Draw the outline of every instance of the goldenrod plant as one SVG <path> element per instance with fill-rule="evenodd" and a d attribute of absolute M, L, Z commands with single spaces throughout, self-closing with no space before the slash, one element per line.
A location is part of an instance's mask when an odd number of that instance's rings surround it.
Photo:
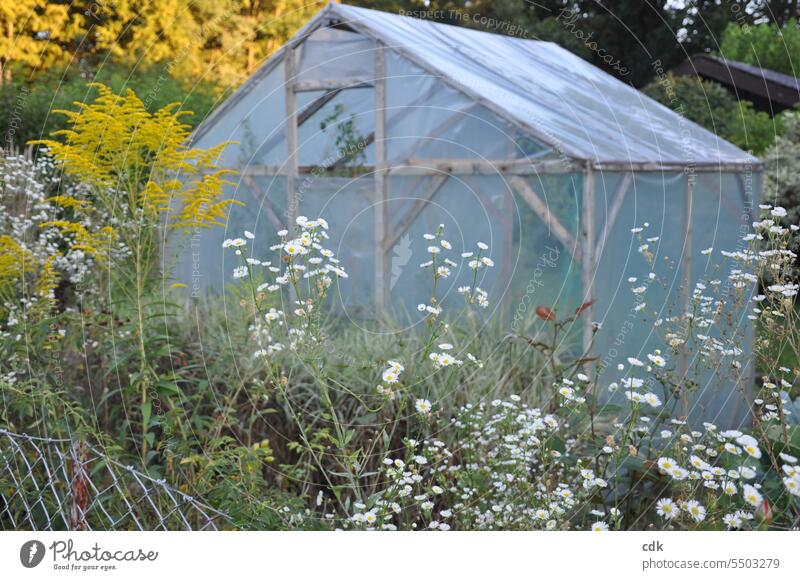
<path fill-rule="evenodd" d="M 72 250 L 81 250 L 106 263 L 111 301 L 118 312 L 131 307 L 138 352 L 138 369 L 130 371 L 130 382 L 138 397 L 142 458 L 147 463 L 147 450 L 155 442 L 150 427 L 152 416 L 151 390 L 162 380 L 149 360 L 158 345 L 154 325 L 145 322 L 164 308 L 164 301 L 158 298 L 158 287 L 163 280 L 159 264 L 160 250 L 170 232 L 206 228 L 222 224 L 232 200 L 222 197 L 227 175 L 233 172 L 216 165 L 227 142 L 207 150 L 188 147 L 190 127 L 180 120 L 189 112 L 178 111 L 175 103 L 151 114 L 132 90 L 118 96 L 106 85 L 93 85 L 99 94 L 92 103 L 75 103 L 77 109 L 56 111 L 66 116 L 69 128 L 54 133 L 53 138 L 34 142 L 47 149 L 65 173 L 84 184 L 86 196 L 78 199 L 60 195 L 53 198 L 54 202 L 80 216 L 105 216 L 106 222 L 96 219 L 94 230 L 87 229 L 80 220 L 55 220 L 44 223 L 42 227 L 54 227 L 74 239 Z M 110 250 L 113 241 L 118 241 L 125 250 L 112 258 Z"/>

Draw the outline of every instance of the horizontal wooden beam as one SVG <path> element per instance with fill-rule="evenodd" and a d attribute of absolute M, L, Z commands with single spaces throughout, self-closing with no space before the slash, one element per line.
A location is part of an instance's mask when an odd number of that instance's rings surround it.
<path fill-rule="evenodd" d="M 559 159 L 532 162 L 528 159 L 500 159 L 496 160 L 474 159 L 453 159 L 433 158 L 431 159 L 408 159 L 404 164 L 391 169 L 391 173 L 413 174 L 417 170 L 434 170 L 453 174 L 470 175 L 496 175 L 507 174 L 512 175 L 565 174 L 580 171 L 580 166 L 576 163 Z"/>
<path fill-rule="evenodd" d="M 389 175 L 434 175 L 444 173 L 455 175 L 499 175 L 503 176 L 520 175 L 560 175 L 574 173 L 581 167 L 578 163 L 560 160 L 552 160 L 533 162 L 526 160 L 484 160 L 462 159 L 413 159 L 387 168 Z M 628 164 L 611 165 L 606 163 L 591 166 L 597 171 L 642 172 L 683 172 L 687 168 L 649 165 L 632 166 Z M 713 167 L 705 166 L 695 167 L 692 171 L 699 173 L 717 173 L 751 171 L 755 173 L 761 172 L 763 166 L 755 164 L 747 166 L 733 166 Z M 284 166 L 250 165 L 238 170 L 256 175 L 285 175 L 286 170 Z M 325 168 L 321 169 L 317 166 L 300 166 L 299 173 L 325 172 Z M 359 174 L 368 174 L 374 172 L 374 166 L 366 165 L 355 170 Z"/>
<path fill-rule="evenodd" d="M 567 174 L 572 172 L 580 166 L 558 160 L 541 161 L 533 163 L 527 160 L 509 160 L 437 159 L 413 159 L 387 168 L 390 175 L 437 175 L 441 174 L 460 175 L 526 175 Z M 255 175 L 285 175 L 286 169 L 282 166 L 250 165 L 239 170 Z M 322 168 L 318 166 L 300 166 L 299 173 L 305 173 L 326 172 L 328 168 Z M 357 174 L 368 174 L 374 172 L 374 166 L 366 165 L 358 168 L 353 168 Z"/>
<path fill-rule="evenodd" d="M 316 80 L 298 81 L 293 84 L 293 89 L 295 93 L 323 90 L 336 90 L 362 88 L 369 88 L 373 86 L 373 80 L 359 77 L 357 78 L 348 78 L 334 79 Z"/>
<path fill-rule="evenodd" d="M 697 173 L 712 172 L 725 173 L 747 171 L 760 172 L 763 168 L 763 161 L 756 160 L 751 163 L 746 162 L 718 163 L 711 163 L 707 162 L 694 164 L 690 162 L 682 163 L 669 162 L 665 163 L 653 162 L 602 162 L 592 163 L 591 168 L 596 171 L 647 172 L 693 172 Z"/>

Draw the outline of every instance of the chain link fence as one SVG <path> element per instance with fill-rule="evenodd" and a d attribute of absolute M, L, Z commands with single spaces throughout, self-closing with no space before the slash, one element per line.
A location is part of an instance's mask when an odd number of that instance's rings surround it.
<path fill-rule="evenodd" d="M 14 433 L 0 429 L 0 530 L 216 530 L 231 526 L 226 515 L 191 496 L 172 488 L 163 480 L 155 479 L 129 465 L 120 463 L 86 442 L 67 439 L 53 439 Z"/>

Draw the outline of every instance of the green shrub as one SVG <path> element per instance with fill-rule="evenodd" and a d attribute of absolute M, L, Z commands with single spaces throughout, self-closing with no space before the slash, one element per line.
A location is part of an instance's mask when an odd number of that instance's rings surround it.
<path fill-rule="evenodd" d="M 73 102 L 89 102 L 97 98 L 97 90 L 91 87 L 90 83 L 99 82 L 109 86 L 118 94 L 130 89 L 140 96 L 147 110 L 152 113 L 171 103 L 179 103 L 181 110 L 193 111 L 193 115 L 184 117 L 183 121 L 192 126 L 199 124 L 212 109 L 218 97 L 213 86 L 204 84 L 188 87 L 184 83 L 173 78 L 165 66 L 151 65 L 132 69 L 112 63 L 96 70 L 79 70 L 75 68 L 49 71 L 28 79 L 16 74 L 12 82 L 0 83 L 0 147 L 8 149 L 14 146 L 21 148 L 28 142 L 66 128 L 67 124 L 64 117 L 52 112 L 59 109 L 73 109 Z"/>
<path fill-rule="evenodd" d="M 754 110 L 752 103 L 744 100 L 738 101 L 733 95 L 720 85 L 694 77 L 669 75 L 664 79 L 652 83 L 643 89 L 647 95 L 707 129 L 721 138 L 757 155 L 761 155 L 782 132 L 782 116 L 771 119 L 768 114 Z"/>

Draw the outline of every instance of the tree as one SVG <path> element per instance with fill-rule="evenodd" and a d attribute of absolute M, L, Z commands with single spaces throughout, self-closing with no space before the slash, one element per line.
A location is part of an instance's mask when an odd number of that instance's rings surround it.
<path fill-rule="evenodd" d="M 70 55 L 69 47 L 76 37 L 80 35 L 83 19 L 82 15 L 68 3 L 58 1 L 40 0 L 0 0 L 0 71 L 0 82 L 7 82 L 11 80 L 14 67 L 22 65 L 37 69 L 45 68 L 63 60 Z"/>
<path fill-rule="evenodd" d="M 98 55 L 109 53 L 118 61 L 134 66 L 141 61 L 166 65 L 174 77 L 212 79 L 219 85 L 225 87 L 238 86 L 271 54 L 302 26 L 324 3 L 320 1 L 286 0 L 155 0 L 140 8 L 140 3 L 130 0 L 118 0 L 109 7 L 109 11 L 98 15 L 95 24 L 97 41 L 91 50 Z"/>
<path fill-rule="evenodd" d="M 381 9 L 415 11 L 421 16 L 457 25 L 473 27 L 496 33 L 555 42 L 615 76 L 638 87 L 647 83 L 654 75 L 654 62 L 659 61 L 662 67 L 669 69 L 686 59 L 689 54 L 716 49 L 718 38 L 729 21 L 752 22 L 756 15 L 752 14 L 751 0 L 694 0 L 683 4 L 664 0 L 528 0 L 464 0 L 424 1 L 358 0 L 355 4 Z"/>
<path fill-rule="evenodd" d="M 76 102 L 90 101 L 97 96 L 97 91 L 86 84 L 93 81 L 109 85 L 116 93 L 130 89 L 143 96 L 144 104 L 148 112 L 153 112 L 171 103 L 180 103 L 180 109 L 194 111 L 193 115 L 184 117 L 185 122 L 193 127 L 200 123 L 210 111 L 219 98 L 213 84 L 199 82 L 190 87 L 183 82 L 172 77 L 165 65 L 144 65 L 132 69 L 125 65 L 112 64 L 99 68 L 73 66 L 66 69 L 59 67 L 37 74 L 32 78 L 19 75 L 0 86 L 0 147 L 11 150 L 23 148 L 27 142 L 67 127 L 64 116 L 53 114 L 52 110 L 69 108 Z"/>
<path fill-rule="evenodd" d="M 756 26 L 744 27 L 731 23 L 724 31 L 720 52 L 724 58 L 747 63 L 759 67 L 773 70 L 793 76 L 800 76 L 800 29 L 798 29 L 797 21 L 792 19 L 784 27 L 770 22 Z"/>

